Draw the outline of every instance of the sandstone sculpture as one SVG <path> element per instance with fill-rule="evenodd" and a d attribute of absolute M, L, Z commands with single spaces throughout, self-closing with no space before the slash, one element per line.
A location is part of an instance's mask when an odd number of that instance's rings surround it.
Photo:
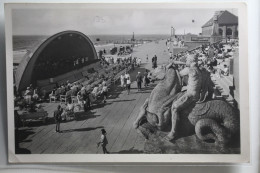
<path fill-rule="evenodd" d="M 239 128 L 239 115 L 237 110 L 224 100 L 207 100 L 207 101 L 200 103 L 195 104 L 188 107 L 181 112 L 181 117 L 189 120 L 191 124 L 195 126 L 195 132 L 198 138 L 203 141 L 210 140 L 214 140 L 218 144 L 226 144 L 230 139 L 232 135 L 238 132 Z M 134 123 L 134 127 L 138 129 L 142 124 L 143 120 L 147 121 L 150 125 L 161 131 L 165 131 L 168 132 L 171 127 L 171 106 L 174 101 L 181 95 L 181 89 L 180 80 L 178 72 L 172 64 L 167 66 L 165 74 L 165 78 L 157 84 L 157 85 L 153 90 L 149 98 L 145 102 L 140 109 L 139 115 Z"/>

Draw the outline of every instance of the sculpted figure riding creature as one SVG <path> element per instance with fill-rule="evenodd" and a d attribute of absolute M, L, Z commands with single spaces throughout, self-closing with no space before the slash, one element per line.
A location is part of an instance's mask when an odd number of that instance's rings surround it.
<path fill-rule="evenodd" d="M 210 100 L 213 92 L 213 86 L 208 72 L 204 69 L 198 67 L 197 59 L 197 55 L 188 55 L 186 62 L 186 68 L 185 68 L 179 72 L 173 60 L 166 68 L 165 78 L 157 84 L 150 96 L 145 102 L 140 109 L 139 115 L 134 123 L 134 127 L 137 128 L 141 125 L 141 120 L 146 119 L 148 123 L 157 128 L 158 130 L 165 131 L 170 128 L 169 134 L 164 138 L 170 141 L 176 138 L 176 128 L 179 119 L 185 116 L 188 118 L 192 125 L 194 125 L 196 134 L 199 139 L 204 140 L 212 139 L 216 142 L 227 143 L 231 135 L 237 132 L 239 128 L 239 117 L 236 110 L 226 102 L 222 100 Z M 182 87 L 181 77 L 188 76 L 188 83 L 186 87 Z M 211 129 L 206 134 L 203 130 L 205 129 Z"/>

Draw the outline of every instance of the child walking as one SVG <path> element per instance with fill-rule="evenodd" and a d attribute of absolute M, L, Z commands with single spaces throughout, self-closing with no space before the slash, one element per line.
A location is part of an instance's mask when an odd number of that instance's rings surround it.
<path fill-rule="evenodd" d="M 106 146 L 108 143 L 106 136 L 106 133 L 105 129 L 102 129 L 101 132 L 102 133 L 101 137 L 100 142 L 97 143 L 98 148 L 101 143 L 101 145 L 103 150 L 103 154 L 109 154 L 109 153 L 106 148 Z"/>

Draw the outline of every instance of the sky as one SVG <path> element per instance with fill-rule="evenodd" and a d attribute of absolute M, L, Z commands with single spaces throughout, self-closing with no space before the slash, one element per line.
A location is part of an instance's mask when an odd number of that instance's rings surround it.
<path fill-rule="evenodd" d="M 238 10 L 234 9 L 146 9 L 124 9 L 112 8 L 106 9 L 102 8 L 88 9 L 53 9 L 16 9 L 12 11 L 13 35 L 51 35 L 66 30 L 76 30 L 88 35 L 122 35 L 120 34 L 130 35 L 134 32 L 136 34 L 165 34 L 170 35 L 171 30 L 171 26 L 175 28 L 175 34 L 191 33 L 196 34 L 201 33 L 201 26 L 207 22 L 214 14 L 215 11 L 220 10 L 227 10 L 236 15 Z"/>

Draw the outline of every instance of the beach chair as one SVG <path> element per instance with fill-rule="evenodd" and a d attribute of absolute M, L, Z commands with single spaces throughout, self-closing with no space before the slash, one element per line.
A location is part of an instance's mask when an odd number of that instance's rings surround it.
<path fill-rule="evenodd" d="M 71 99 L 72 103 L 78 103 L 78 101 L 77 96 L 71 96 Z"/>
<path fill-rule="evenodd" d="M 55 103 L 57 98 L 54 96 L 50 96 L 50 100 L 49 98 L 51 104 L 53 101 Z"/>
<path fill-rule="evenodd" d="M 59 94 L 62 95 L 63 95 L 63 94 L 65 91 L 65 87 L 61 88 L 61 89 Z"/>
<path fill-rule="evenodd" d="M 66 95 L 60 95 L 60 99 L 61 103 L 67 103 L 67 100 L 71 97 L 72 91 L 73 90 L 70 90 L 66 92 Z"/>
<path fill-rule="evenodd" d="M 50 103 L 53 102 L 55 103 L 57 99 L 58 90 L 57 90 L 53 93 L 51 93 L 53 94 L 49 96 Z"/>

